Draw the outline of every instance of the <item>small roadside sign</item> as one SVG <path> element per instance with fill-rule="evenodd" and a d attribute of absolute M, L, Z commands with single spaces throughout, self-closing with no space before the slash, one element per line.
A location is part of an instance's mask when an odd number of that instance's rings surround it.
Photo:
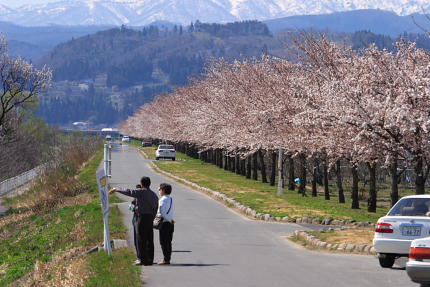
<path fill-rule="evenodd" d="M 104 226 L 104 249 L 108 252 L 109 256 L 112 256 L 112 251 L 110 241 L 110 237 L 108 225 L 109 210 L 108 187 L 107 177 L 104 169 L 101 169 L 96 172 L 96 176 L 99 189 L 101 203 L 102 207 Z"/>

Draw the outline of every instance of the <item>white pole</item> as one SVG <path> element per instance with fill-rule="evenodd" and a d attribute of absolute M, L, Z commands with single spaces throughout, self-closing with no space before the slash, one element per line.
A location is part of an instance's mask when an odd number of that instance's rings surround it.
<path fill-rule="evenodd" d="M 104 216 L 104 250 L 107 251 L 108 255 L 111 256 L 112 256 L 112 249 L 110 239 L 110 234 L 108 228 L 108 215 Z"/>
<path fill-rule="evenodd" d="M 277 195 L 280 196 L 284 194 L 283 187 L 283 172 L 282 168 L 283 162 L 283 149 L 281 148 L 279 148 L 278 155 L 278 182 Z"/>
<path fill-rule="evenodd" d="M 109 207 L 109 203 L 107 191 L 108 187 L 108 181 L 109 175 L 108 177 L 109 165 L 109 145 L 105 143 L 104 148 L 104 170 L 106 178 L 106 183 L 105 187 L 103 191 L 106 198 L 105 206 L 104 207 L 102 202 L 103 210 L 104 232 L 104 250 L 107 251 L 109 256 L 112 256 L 112 251 L 110 241 L 110 236 L 108 228 Z"/>
<path fill-rule="evenodd" d="M 104 167 L 105 175 L 108 175 L 108 166 L 109 162 L 108 155 L 109 157 L 108 150 L 108 144 L 104 144 Z"/>
<path fill-rule="evenodd" d="M 109 173 L 106 175 L 109 177 L 111 177 L 112 173 L 112 155 L 111 150 L 112 152 L 112 147 L 110 143 L 108 146 L 108 157 Z"/>

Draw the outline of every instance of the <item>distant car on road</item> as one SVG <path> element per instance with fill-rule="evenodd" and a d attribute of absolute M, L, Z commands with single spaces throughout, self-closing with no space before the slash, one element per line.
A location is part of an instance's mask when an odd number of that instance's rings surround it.
<path fill-rule="evenodd" d="M 122 142 L 130 142 L 131 141 L 129 137 L 130 136 L 123 136 L 122 138 Z"/>
<path fill-rule="evenodd" d="M 427 238 L 417 239 L 412 241 L 409 253 L 409 260 L 406 265 L 406 269 L 407 273 L 411 280 L 417 283 L 421 284 L 421 287 L 430 287 L 430 237 L 425 237 Z"/>
<path fill-rule="evenodd" d="M 156 160 L 157 160 L 161 159 L 159 158 L 172 159 L 172 161 L 175 161 L 176 157 L 176 153 L 175 149 L 173 145 L 159 145 L 156 151 Z"/>
<path fill-rule="evenodd" d="M 143 140 L 142 143 L 142 147 L 145 147 L 152 146 L 152 141 L 148 140 Z"/>
<path fill-rule="evenodd" d="M 378 256 L 381 267 L 386 268 L 392 268 L 396 258 L 409 256 L 409 251 L 412 240 L 430 236 L 430 195 L 414 195 L 404 197 L 397 202 L 388 213 L 388 214 L 377 221 L 373 243 Z"/>
<path fill-rule="evenodd" d="M 112 139 L 111 135 L 106 135 L 105 140 L 109 142 L 112 140 Z"/>

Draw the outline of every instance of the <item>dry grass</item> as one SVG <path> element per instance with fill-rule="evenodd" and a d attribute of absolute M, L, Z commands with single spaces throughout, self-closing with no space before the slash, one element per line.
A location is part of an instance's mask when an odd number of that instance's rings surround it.
<path fill-rule="evenodd" d="M 372 245 L 372 242 L 374 234 L 374 229 L 346 229 L 344 230 L 338 230 L 330 232 L 318 233 L 315 235 L 322 240 L 328 243 L 335 244 L 346 243 L 357 244 L 361 244 Z"/>
<path fill-rule="evenodd" d="M 278 201 L 275 200 L 271 201 L 264 201 L 270 206 L 267 210 L 271 212 L 275 211 L 276 212 L 284 212 L 288 213 L 290 217 L 300 217 L 304 215 L 305 214 L 312 215 L 312 217 L 318 216 L 319 217 L 328 217 L 331 215 L 321 210 L 315 210 L 310 208 L 306 208 L 301 206 L 292 205 L 285 201 L 278 199 Z"/>
<path fill-rule="evenodd" d="M 85 226 L 86 222 L 83 220 L 79 222 L 75 225 L 75 226 L 71 233 L 69 235 L 70 240 L 72 241 L 76 241 L 81 239 L 85 237 L 86 235 L 87 229 Z M 79 217 L 81 213 L 77 212 L 75 213 L 75 217 Z"/>
<path fill-rule="evenodd" d="M 70 250 L 55 257 L 52 261 L 46 262 L 37 261 L 33 271 L 22 278 L 14 282 L 11 286 L 34 287 L 85 287 L 85 280 L 91 275 L 88 270 L 86 259 L 82 255 L 87 248 L 82 247 L 70 249 Z"/>
<path fill-rule="evenodd" d="M 14 214 L 4 217 L 0 218 L 0 239 L 4 239 L 8 237 L 10 235 L 9 233 L 4 227 L 8 225 L 13 225 L 17 228 L 22 225 L 25 220 L 26 219 L 36 214 L 35 213 L 34 211 L 26 211 L 26 212 Z"/>

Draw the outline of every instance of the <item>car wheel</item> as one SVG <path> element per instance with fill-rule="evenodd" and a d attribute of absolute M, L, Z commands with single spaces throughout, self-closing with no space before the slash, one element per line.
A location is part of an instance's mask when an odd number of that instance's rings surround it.
<path fill-rule="evenodd" d="M 172 157 L 172 161 L 175 161 L 177 159 L 173 158 Z"/>
<path fill-rule="evenodd" d="M 391 268 L 394 264 L 395 260 L 395 256 L 393 255 L 386 254 L 382 254 L 378 257 L 380 265 L 380 266 L 384 268 Z"/>
<path fill-rule="evenodd" d="M 430 287 L 430 284 L 420 284 L 420 287 Z"/>

